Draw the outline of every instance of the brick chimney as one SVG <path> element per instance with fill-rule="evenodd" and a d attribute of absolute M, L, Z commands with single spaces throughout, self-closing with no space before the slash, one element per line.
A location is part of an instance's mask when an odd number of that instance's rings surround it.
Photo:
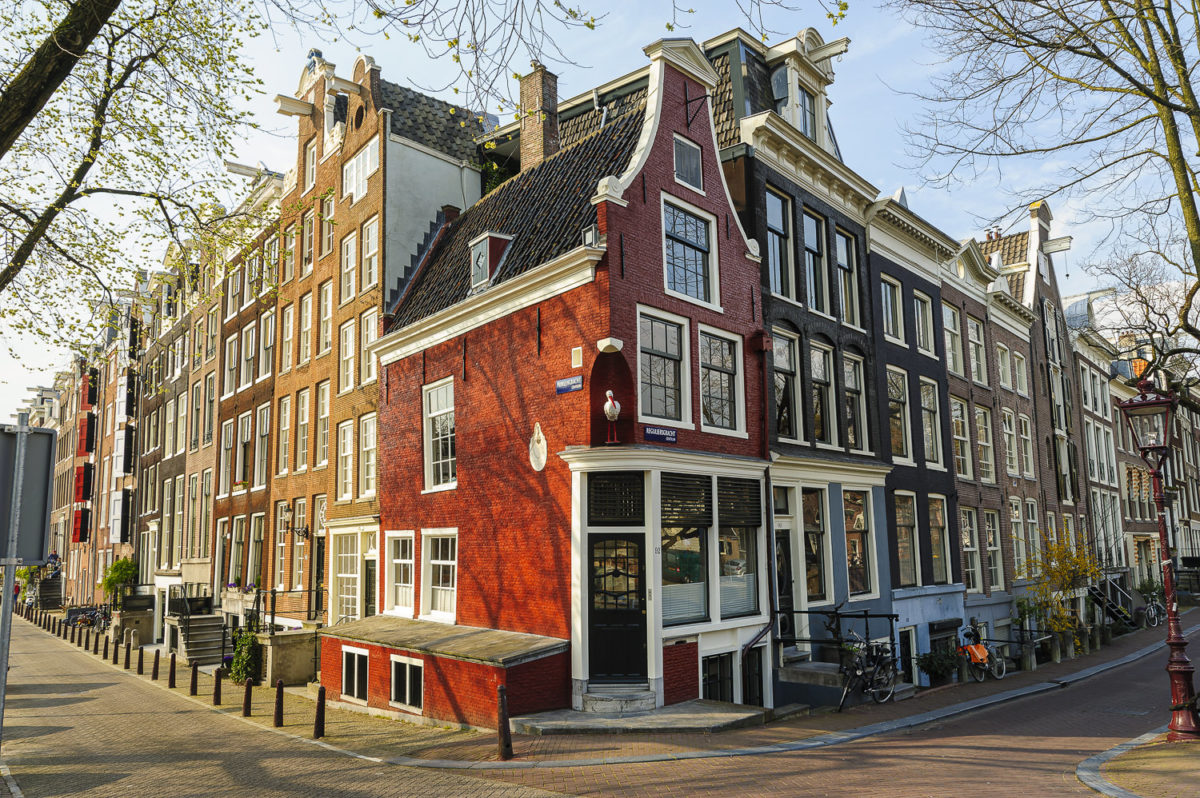
<path fill-rule="evenodd" d="M 521 122 L 520 129 L 520 164 L 522 172 L 539 164 L 559 150 L 559 134 L 557 114 L 557 76 L 549 71 L 540 63 L 535 61 L 531 72 L 520 79 Z"/>

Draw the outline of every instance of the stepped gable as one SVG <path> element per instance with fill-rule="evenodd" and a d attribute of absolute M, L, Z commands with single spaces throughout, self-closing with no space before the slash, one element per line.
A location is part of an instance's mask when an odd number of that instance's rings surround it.
<path fill-rule="evenodd" d="M 979 242 L 981 251 L 985 256 L 990 257 L 992 253 L 1000 251 L 1003 266 L 1026 263 L 1028 258 L 1028 239 L 1029 233 L 1025 231 L 1016 233 L 996 239 Z M 1019 301 L 1023 301 L 1026 275 L 1025 271 L 1007 273 L 1003 275 L 1008 279 L 1011 295 Z"/>
<path fill-rule="evenodd" d="M 600 129 L 602 118 L 606 126 L 615 120 L 643 106 L 647 95 L 647 87 L 643 85 L 629 93 L 611 97 L 598 108 L 593 108 L 564 120 L 560 116 L 559 129 L 560 147 L 564 148 L 572 146 L 584 138 Z"/>
<path fill-rule="evenodd" d="M 730 77 L 728 52 L 709 59 L 719 77 L 717 84 L 712 93 L 712 110 L 718 148 L 722 149 L 736 145 L 741 140 L 736 116 L 733 109 L 732 88 Z"/>
<path fill-rule="evenodd" d="M 438 100 L 397 84 L 380 80 L 382 107 L 391 109 L 391 133 L 446 154 L 461 161 L 478 161 L 475 140 L 483 131 L 476 114 L 466 109 Z"/>
<path fill-rule="evenodd" d="M 492 286 L 509 280 L 581 245 L 581 229 L 596 222 L 596 210 L 590 201 L 602 176 L 619 175 L 626 169 L 642 128 L 644 106 L 617 119 L 572 146 L 559 151 L 539 165 L 508 180 L 453 221 L 418 274 L 395 314 L 394 330 L 410 325 L 468 298 L 470 290 L 469 242 L 487 231 L 513 236 Z"/>

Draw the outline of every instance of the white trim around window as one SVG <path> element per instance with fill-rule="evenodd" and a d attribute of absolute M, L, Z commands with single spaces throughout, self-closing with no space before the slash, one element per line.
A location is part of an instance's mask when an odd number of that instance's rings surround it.
<path fill-rule="evenodd" d="M 454 489 L 457 485 L 457 471 L 456 454 L 447 454 L 447 450 L 454 450 L 456 434 L 453 423 L 455 410 L 454 387 L 453 377 L 448 377 L 428 384 L 422 387 L 423 455 L 425 478 L 425 492 Z M 434 458 L 434 419 L 447 414 L 451 417 L 451 428 L 448 437 L 450 446 L 441 453 L 447 456 L 440 458 Z M 436 410 L 431 410 L 431 402 L 448 399 L 448 408 L 439 405 Z M 444 467 L 435 472 L 435 466 Z M 443 391 L 448 387 L 449 391 Z"/>
<path fill-rule="evenodd" d="M 386 570 L 385 575 L 385 591 L 382 604 L 385 613 L 410 618 L 414 616 L 415 608 L 415 577 L 416 573 L 415 550 L 415 530 L 390 531 L 385 531 L 384 566 Z"/>
<path fill-rule="evenodd" d="M 367 702 L 370 669 L 369 665 L 370 655 L 367 649 L 354 646 L 342 645 L 340 651 L 342 658 L 341 700 L 366 706 Z M 353 672 L 347 673 L 347 662 L 352 656 L 356 666 L 360 657 L 367 660 L 366 667 L 359 671 L 357 666 Z"/>
<path fill-rule="evenodd" d="M 660 213 L 663 289 L 665 293 L 678 299 L 723 313 L 721 303 L 719 255 L 717 228 L 718 222 L 717 217 L 703 209 L 666 192 L 660 192 Z M 706 243 L 707 267 L 707 278 L 709 293 L 708 301 L 669 288 L 666 222 L 666 208 L 668 204 L 707 223 Z"/>
<path fill-rule="evenodd" d="M 458 528 L 434 528 L 421 530 L 420 619 L 456 624 L 458 552 Z M 434 569 L 439 571 L 441 584 L 435 585 Z M 445 545 L 436 541 L 451 541 L 448 552 Z M 440 547 L 442 551 L 433 551 Z"/>
<path fill-rule="evenodd" d="M 706 424 L 704 418 L 704 397 L 701 395 L 701 412 L 700 417 L 701 431 L 716 434 L 744 438 L 749 437 L 746 428 L 745 393 L 744 345 L 741 336 L 702 324 L 697 324 L 701 345 L 705 336 L 732 346 L 733 370 L 732 376 L 733 406 L 733 428 L 728 428 Z M 699 355 L 701 392 L 703 393 L 703 371 L 707 368 L 714 368 L 720 373 L 728 373 L 715 364 L 709 364 L 705 362 L 703 350 Z"/>
<path fill-rule="evenodd" d="M 424 661 L 415 657 L 396 654 L 389 654 L 389 705 L 410 713 L 422 714 L 424 681 L 423 676 Z M 403 681 L 399 686 L 397 676 L 403 673 Z"/>
<path fill-rule="evenodd" d="M 638 396 L 637 409 L 637 423 L 671 427 L 690 430 L 694 429 L 692 401 L 690 320 L 684 317 L 638 304 L 638 338 L 637 342 L 638 364 L 636 376 Z M 643 340 L 642 322 L 645 317 L 680 328 L 680 362 L 679 366 L 680 382 L 678 388 L 680 395 L 680 415 L 678 419 L 666 416 L 651 416 L 642 411 L 650 400 L 643 394 L 642 361 L 646 354 L 644 350 L 651 342 Z"/>

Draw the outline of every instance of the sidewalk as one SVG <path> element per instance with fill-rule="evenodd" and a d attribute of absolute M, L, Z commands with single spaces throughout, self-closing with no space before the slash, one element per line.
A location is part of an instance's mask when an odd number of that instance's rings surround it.
<path fill-rule="evenodd" d="M 325 737 L 319 745 L 367 760 L 422 767 L 464 769 L 502 769 L 558 767 L 716 757 L 800 750 L 826 746 L 919 725 L 1028 695 L 1062 689 L 1077 681 L 1164 648 L 1161 628 L 1134 632 L 1087 656 L 1041 667 L 1033 672 L 1012 673 L 1004 679 L 927 690 L 904 702 L 853 707 L 842 713 L 825 712 L 788 718 L 765 726 L 712 733 L 648 734 L 620 734 L 541 736 L 513 735 L 515 761 L 498 762 L 496 735 L 490 733 L 413 724 L 327 707 Z M 251 717 L 244 721 L 310 743 L 315 704 L 301 691 L 284 691 L 284 727 L 273 730 L 274 688 L 258 687 L 252 690 Z M 240 717 L 245 688 L 223 680 L 223 705 L 212 710 Z M 213 677 L 202 673 L 198 676 L 198 696 L 187 700 L 212 707 Z M 190 670 L 179 670 L 174 694 L 187 698 Z M 128 675 L 149 681 L 153 654 L 146 657 L 145 677 L 135 676 L 136 652 Z M 166 690 L 167 660 L 162 660 L 159 687 Z M 1190 609 L 1184 619 L 1197 620 L 1200 616 Z"/>
<path fill-rule="evenodd" d="M 1077 773 L 1082 781 L 1093 789 L 1112 798 L 1193 798 L 1200 789 L 1200 744 L 1190 743 L 1167 744 L 1164 727 L 1080 763 Z"/>

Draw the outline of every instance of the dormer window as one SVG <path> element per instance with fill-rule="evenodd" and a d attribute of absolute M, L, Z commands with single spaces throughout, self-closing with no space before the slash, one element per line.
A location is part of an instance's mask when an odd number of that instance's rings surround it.
<path fill-rule="evenodd" d="M 486 232 L 470 242 L 469 249 L 471 276 L 471 285 L 473 290 L 478 290 L 484 287 L 493 277 L 499 265 L 511 237 L 493 232 Z"/>
<path fill-rule="evenodd" d="M 487 252 L 488 246 L 488 239 L 484 237 L 473 244 L 471 248 L 471 264 L 472 288 L 478 287 L 487 282 L 489 276 Z"/>
<path fill-rule="evenodd" d="M 788 90 L 788 70 L 785 64 L 776 68 L 771 75 L 771 85 L 774 104 L 773 110 L 781 116 L 785 116 L 785 110 L 787 107 L 789 97 Z"/>
<path fill-rule="evenodd" d="M 703 183 L 701 167 L 701 150 L 699 146 L 692 142 L 677 135 L 674 139 L 674 153 L 675 175 L 676 181 L 701 192 L 703 191 Z"/>
<path fill-rule="evenodd" d="M 812 140 L 816 141 L 816 124 L 815 101 L 814 95 L 802 86 L 798 86 L 798 111 L 797 126 L 802 134 Z"/>

